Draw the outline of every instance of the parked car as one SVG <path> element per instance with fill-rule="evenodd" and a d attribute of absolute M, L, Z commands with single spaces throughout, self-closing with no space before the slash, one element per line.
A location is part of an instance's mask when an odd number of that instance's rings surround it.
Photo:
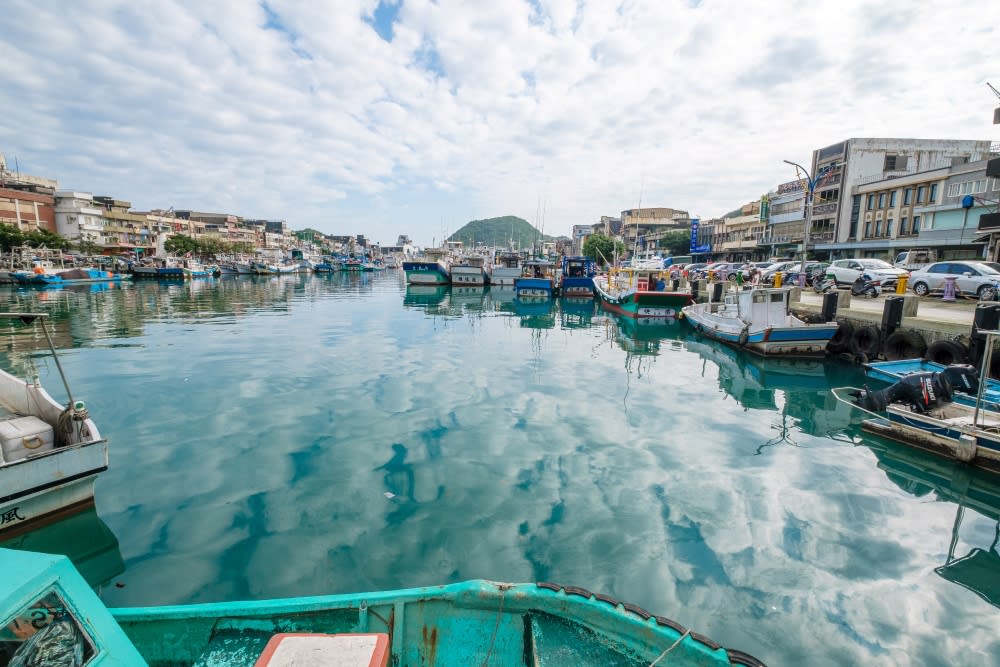
<path fill-rule="evenodd" d="M 936 253 L 933 249 L 919 248 L 901 252 L 896 257 L 893 263 L 897 268 L 902 268 L 908 271 L 922 270 L 927 268 L 931 264 L 937 261 Z"/>
<path fill-rule="evenodd" d="M 851 286 L 863 272 L 873 279 L 881 281 L 883 287 L 890 287 L 894 285 L 899 277 L 908 275 L 908 271 L 893 266 L 884 260 L 869 258 L 849 259 L 837 260 L 831 263 L 827 270 L 827 274 L 832 274 L 838 286 Z"/>
<path fill-rule="evenodd" d="M 1000 281 L 1000 271 L 983 262 L 967 261 L 936 262 L 923 270 L 911 272 L 910 283 L 913 292 L 919 296 L 924 296 L 934 292 L 943 291 L 946 277 L 956 278 L 956 287 L 962 293 L 976 296 L 983 300 L 992 300 L 996 298 Z"/>
<path fill-rule="evenodd" d="M 688 265 L 684 269 L 684 276 L 690 279 L 698 279 L 702 277 L 702 273 L 709 264 L 703 263 L 693 263 Z"/>

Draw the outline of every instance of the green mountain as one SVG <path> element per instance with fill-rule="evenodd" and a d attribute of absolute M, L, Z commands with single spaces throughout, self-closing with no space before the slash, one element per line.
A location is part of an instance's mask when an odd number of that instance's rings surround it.
<path fill-rule="evenodd" d="M 447 241 L 461 241 L 467 247 L 473 247 L 478 243 L 484 243 L 488 246 L 506 248 L 512 238 L 521 249 L 527 249 L 538 243 L 540 238 L 545 241 L 552 240 L 551 236 L 541 235 L 539 231 L 524 219 L 516 216 L 509 215 L 501 217 L 470 221 L 449 237 Z"/>

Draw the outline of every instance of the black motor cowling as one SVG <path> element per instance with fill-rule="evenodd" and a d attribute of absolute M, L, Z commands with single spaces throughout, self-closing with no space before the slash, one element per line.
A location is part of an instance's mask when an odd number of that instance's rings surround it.
<path fill-rule="evenodd" d="M 923 413 L 937 405 L 951 401 L 953 391 L 951 381 L 946 371 L 940 372 L 924 372 L 910 374 L 886 389 L 874 391 L 865 388 L 853 393 L 857 406 L 873 412 L 882 412 L 890 403 L 900 403 L 908 405 L 914 412 Z M 956 375 L 959 380 L 964 376 Z"/>
<path fill-rule="evenodd" d="M 957 364 L 949 366 L 940 372 L 949 380 L 952 391 L 974 395 L 978 393 L 980 378 L 979 374 L 976 368 L 970 365 Z"/>

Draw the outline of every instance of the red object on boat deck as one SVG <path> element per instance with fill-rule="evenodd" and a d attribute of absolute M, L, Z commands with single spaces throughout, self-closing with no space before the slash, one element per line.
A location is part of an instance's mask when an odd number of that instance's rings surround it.
<path fill-rule="evenodd" d="M 340 667 L 387 667 L 389 656 L 389 636 L 383 633 L 359 634 L 346 633 L 342 634 L 278 633 L 271 638 L 253 667 L 289 667 L 293 666 Z"/>

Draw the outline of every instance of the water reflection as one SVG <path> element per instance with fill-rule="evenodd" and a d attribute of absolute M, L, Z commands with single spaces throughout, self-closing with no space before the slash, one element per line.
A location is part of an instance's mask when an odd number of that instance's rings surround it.
<path fill-rule="evenodd" d="M 551 329 L 555 327 L 556 320 L 555 313 L 555 303 L 553 299 L 540 297 L 515 297 L 513 304 L 513 311 L 519 319 L 521 328 L 536 329 Z"/>
<path fill-rule="evenodd" d="M 561 297 L 558 303 L 560 318 L 560 327 L 564 329 L 585 329 L 591 327 L 596 310 L 595 298 L 569 297 Z"/>
<path fill-rule="evenodd" d="M 994 477 L 968 466 L 958 465 L 936 456 L 893 443 L 877 442 L 867 444 L 878 459 L 878 465 L 892 482 L 908 493 L 918 497 L 932 497 L 938 501 L 956 504 L 954 521 L 944 562 L 933 570 L 939 576 L 972 592 L 995 607 L 1000 607 L 1000 553 L 997 548 L 1000 541 L 1000 485 Z M 964 555 L 959 551 L 962 540 L 962 526 L 966 519 L 966 509 L 993 523 L 992 535 L 987 534 L 982 542 L 968 548 Z M 941 545 L 949 536 L 942 535 Z"/>
<path fill-rule="evenodd" d="M 68 556 L 90 586 L 97 590 L 125 571 L 125 565 L 120 551 L 117 537 L 98 515 L 94 506 L 90 505 L 84 510 L 29 532 L 0 540 L 0 547 L 21 550 Z"/>
<path fill-rule="evenodd" d="M 450 294 L 450 287 L 445 285 L 407 285 L 403 301 L 404 307 L 414 307 L 426 310 L 429 312 L 440 312 L 435 307 L 443 305 Z"/>

